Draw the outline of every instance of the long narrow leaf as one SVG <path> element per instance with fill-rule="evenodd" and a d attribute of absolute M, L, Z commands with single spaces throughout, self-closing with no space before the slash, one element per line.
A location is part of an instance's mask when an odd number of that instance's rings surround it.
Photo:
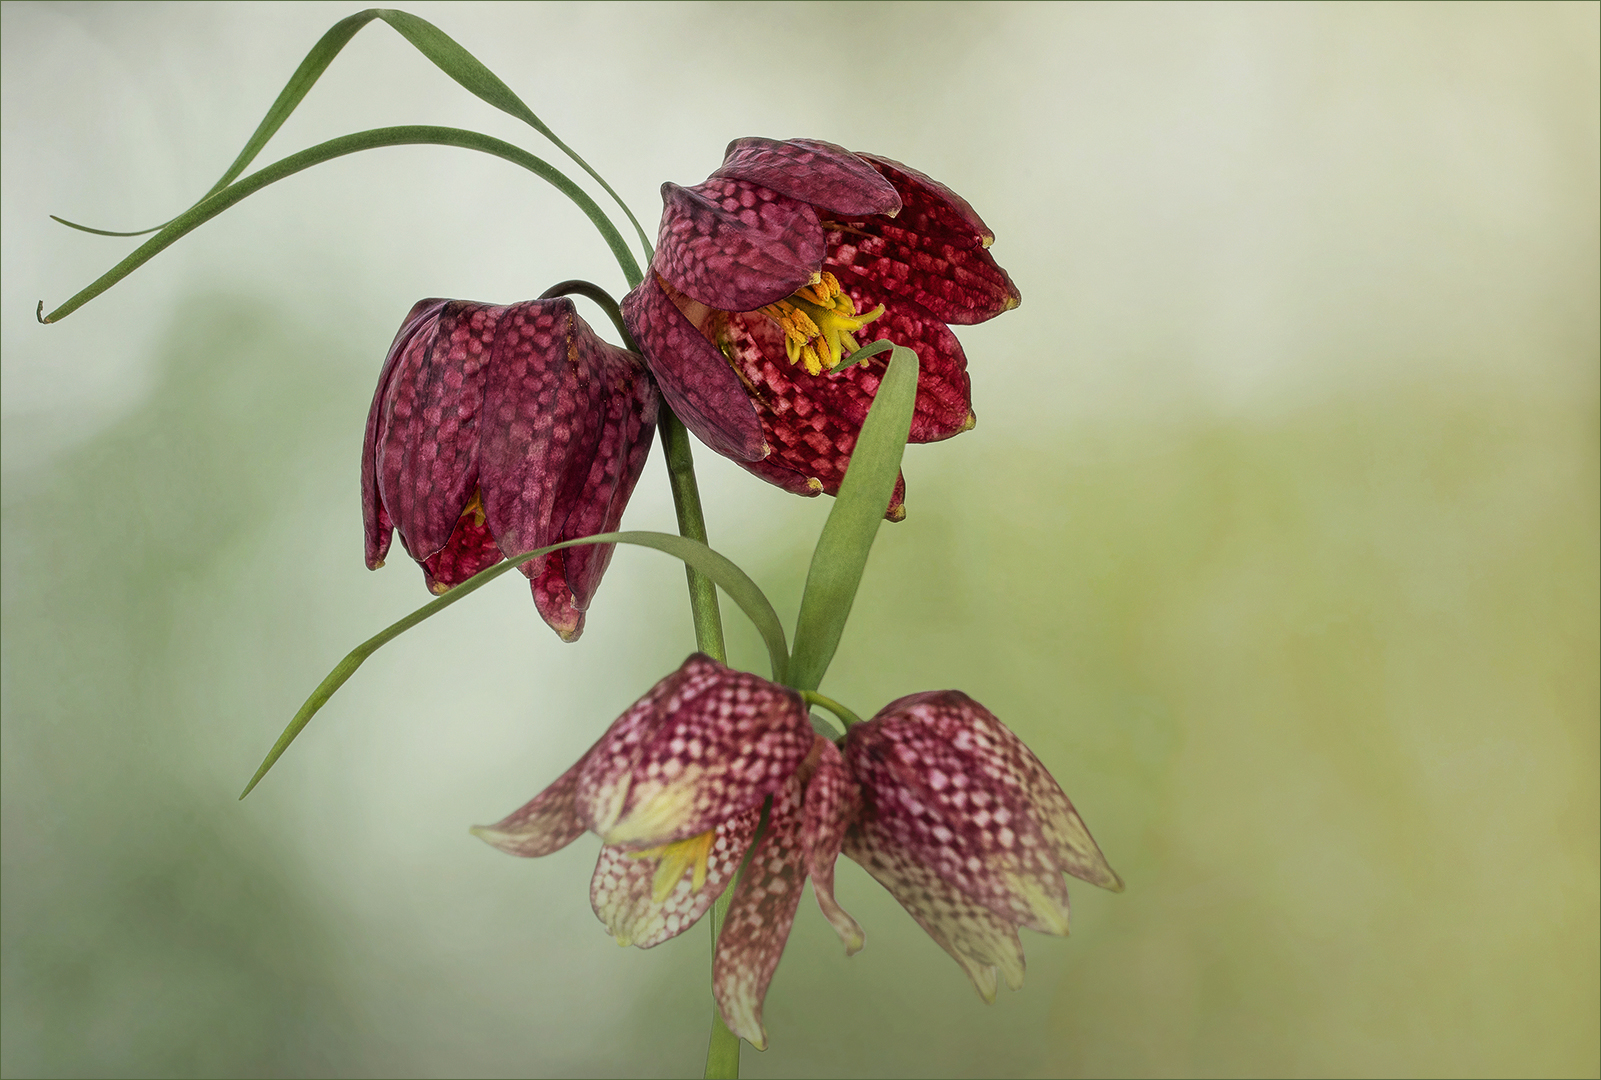
<path fill-rule="evenodd" d="M 546 180 L 577 204 L 602 233 L 626 276 L 638 274 L 638 268 L 621 235 L 590 196 L 550 164 L 520 148 L 490 136 L 456 128 L 425 126 L 404 126 L 369 130 L 333 139 L 284 158 L 228 186 L 180 215 L 100 278 L 40 320 L 47 323 L 60 320 L 106 290 L 181 237 L 263 187 L 322 162 L 364 150 L 401 145 L 445 145 L 480 151 L 517 164 Z"/>
<path fill-rule="evenodd" d="M 348 16 L 331 27 L 306 55 L 231 166 L 202 198 L 201 202 L 222 190 L 239 177 L 291 115 L 347 43 L 374 18 L 383 19 L 456 82 L 487 103 L 534 127 L 594 178 L 619 205 L 636 229 L 648 262 L 653 251 L 642 227 L 625 203 L 602 177 L 558 137 L 495 75 L 462 46 L 432 24 L 407 12 L 374 8 Z M 136 236 L 158 231 L 166 224 L 132 232 L 118 232 L 88 227 L 51 215 L 54 220 L 77 230 L 108 236 Z M 640 276 L 637 265 L 629 279 L 630 287 L 638 284 Z"/>
<path fill-rule="evenodd" d="M 755 625 L 767 645 L 774 682 L 784 681 L 788 660 L 784 631 L 775 610 L 757 585 L 732 561 L 698 541 L 670 534 L 642 531 L 600 534 L 560 543 L 516 556 L 483 571 L 386 628 L 351 651 L 318 686 L 293 717 L 239 798 L 247 796 L 326 702 L 376 650 L 409 629 L 441 611 L 496 578 L 528 560 L 566 548 L 597 543 L 621 543 L 652 548 L 670 554 L 707 575 L 735 601 Z"/>
<path fill-rule="evenodd" d="M 798 617 L 788 685 L 804 691 L 816 691 L 836 651 L 858 589 L 867 558 L 893 492 L 914 409 L 919 368 L 918 356 L 912 351 L 897 345 L 857 440 L 838 495 L 814 551 Z"/>

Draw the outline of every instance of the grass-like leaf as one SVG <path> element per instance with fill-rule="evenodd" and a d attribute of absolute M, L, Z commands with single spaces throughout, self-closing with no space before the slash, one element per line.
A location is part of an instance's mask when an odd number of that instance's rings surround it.
<path fill-rule="evenodd" d="M 404 126 L 368 130 L 333 139 L 287 157 L 225 187 L 180 215 L 101 277 L 40 320 L 47 323 L 60 320 L 106 290 L 181 237 L 263 187 L 315 165 L 359 151 L 398 145 L 442 145 L 470 149 L 496 156 L 528 169 L 567 195 L 599 229 L 626 274 L 638 275 L 638 268 L 620 233 L 590 196 L 554 166 L 516 146 L 484 134 L 450 127 Z"/>
<path fill-rule="evenodd" d="M 788 662 L 785 635 L 777 614 L 758 586 L 732 561 L 698 541 L 675 535 L 648 531 L 632 531 L 593 535 L 534 550 L 490 567 L 398 621 L 352 650 L 324 679 L 296 713 L 240 796 L 247 796 L 319 710 L 369 656 L 391 640 L 508 571 L 533 558 L 570 547 L 600 543 L 620 543 L 652 548 L 670 554 L 706 575 L 727 593 L 752 621 L 768 646 L 773 681 L 784 682 Z"/>
<path fill-rule="evenodd" d="M 893 354 L 857 440 L 835 502 L 814 550 L 798 617 L 788 685 L 803 691 L 816 691 L 836 651 L 858 589 L 867 558 L 893 492 L 913 414 L 920 362 L 914 351 L 894 345 Z"/>
<path fill-rule="evenodd" d="M 374 19 L 382 19 L 460 85 L 485 102 L 532 126 L 583 168 L 614 199 L 636 229 L 647 263 L 653 252 L 647 236 L 630 209 L 602 177 L 544 124 L 510 88 L 466 49 L 434 25 L 410 13 L 389 9 L 367 9 L 339 21 L 322 36 L 302 61 L 232 165 L 203 197 L 200 203 L 221 191 L 239 177 L 287 120 L 342 49 L 361 29 Z M 155 232 L 169 224 L 130 232 L 118 232 L 88 227 L 51 215 L 55 221 L 81 231 L 110 236 L 137 236 Z M 637 263 L 630 272 L 624 267 L 631 288 L 642 279 Z"/>

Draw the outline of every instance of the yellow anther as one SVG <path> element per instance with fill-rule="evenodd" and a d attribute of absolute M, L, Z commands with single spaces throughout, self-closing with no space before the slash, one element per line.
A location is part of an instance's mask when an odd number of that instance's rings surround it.
<path fill-rule="evenodd" d="M 852 333 L 884 314 L 883 304 L 865 314 L 858 313 L 854 302 L 831 273 L 821 272 L 814 282 L 798 290 L 788 298 L 765 306 L 758 310 L 774 319 L 785 336 L 785 352 L 791 364 L 799 364 L 811 375 L 816 376 L 836 368 L 844 357 L 861 347 Z"/>
<path fill-rule="evenodd" d="M 704 885 L 707 876 L 708 860 L 715 836 L 715 829 L 696 836 L 628 854 L 632 858 L 660 857 L 652 882 L 652 898 L 655 903 L 663 903 L 669 898 L 687 869 L 692 871 L 691 886 L 693 891 L 699 891 Z"/>
<path fill-rule="evenodd" d="M 468 515 L 472 515 L 474 526 L 482 527 L 485 520 L 481 489 L 475 488 L 467 504 L 459 517 L 465 519 Z"/>

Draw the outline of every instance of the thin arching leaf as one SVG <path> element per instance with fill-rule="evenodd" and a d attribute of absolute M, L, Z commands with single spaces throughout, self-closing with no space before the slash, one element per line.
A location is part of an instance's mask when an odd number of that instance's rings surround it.
<path fill-rule="evenodd" d="M 565 548 L 598 543 L 621 543 L 657 549 L 677 558 L 706 575 L 732 599 L 751 620 L 767 645 L 774 682 L 784 682 L 788 661 L 784 631 L 775 610 L 757 585 L 732 561 L 698 541 L 675 535 L 644 530 L 603 534 L 567 541 L 525 553 L 492 566 L 398 621 L 352 650 L 324 679 L 296 713 L 240 796 L 246 797 L 320 709 L 370 655 L 396 637 L 522 563 Z"/>
<path fill-rule="evenodd" d="M 854 447 L 837 498 L 814 549 L 797 623 L 788 685 L 804 691 L 816 691 L 835 653 L 856 594 L 870 549 L 893 493 L 915 405 L 919 363 L 916 353 L 897 345 Z"/>
<path fill-rule="evenodd" d="M 404 11 L 388 9 L 368 9 L 340 20 L 323 35 L 302 61 L 231 166 L 203 197 L 200 202 L 219 192 L 239 177 L 286 121 L 336 57 L 355 34 L 375 18 L 387 22 L 439 68 L 480 99 L 537 129 L 599 183 L 634 224 L 648 262 L 653 252 L 645 233 L 629 208 L 603 178 L 545 125 L 509 87 L 456 41 L 429 22 Z M 136 236 L 158 231 L 167 224 L 125 233 L 88 227 L 51 214 L 51 218 L 74 229 L 106 236 Z M 638 268 L 629 280 L 630 288 L 639 282 Z"/>
<path fill-rule="evenodd" d="M 228 186 L 180 215 L 100 278 L 40 320 L 55 323 L 100 294 L 181 237 L 263 187 L 315 165 L 362 150 L 401 145 L 443 145 L 470 149 L 496 156 L 528 169 L 568 196 L 601 231 L 626 276 L 639 271 L 621 235 L 592 198 L 555 167 L 516 146 L 484 134 L 450 127 L 407 126 L 368 130 L 333 139 L 284 158 Z"/>

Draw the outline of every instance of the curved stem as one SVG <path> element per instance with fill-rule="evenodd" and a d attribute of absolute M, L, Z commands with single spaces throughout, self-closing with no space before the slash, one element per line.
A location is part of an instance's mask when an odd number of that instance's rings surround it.
<path fill-rule="evenodd" d="M 551 287 L 541 294 L 539 299 L 548 299 L 560 296 L 573 295 L 581 295 L 598 304 L 606 313 L 617 330 L 625 347 L 631 351 L 638 352 L 624 321 L 618 303 L 602 287 L 581 279 L 569 279 Z"/>
<path fill-rule="evenodd" d="M 802 697 L 809 704 L 818 705 L 837 716 L 847 730 L 852 726 L 863 722 L 860 717 L 850 710 L 832 699 L 811 690 L 801 690 Z"/>

